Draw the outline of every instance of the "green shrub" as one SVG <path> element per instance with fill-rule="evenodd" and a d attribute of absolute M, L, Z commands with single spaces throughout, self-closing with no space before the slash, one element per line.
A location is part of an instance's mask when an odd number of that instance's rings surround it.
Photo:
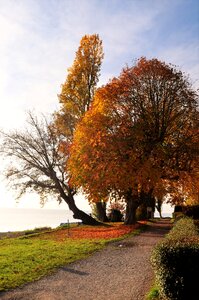
<path fill-rule="evenodd" d="M 146 300 L 158 300 L 159 298 L 159 292 L 157 288 L 155 287 L 154 286 L 146 296 L 146 298 L 145 296 Z"/>
<path fill-rule="evenodd" d="M 177 212 L 175 213 L 174 211 L 172 218 L 173 216 L 174 222 L 175 223 L 182 218 L 186 217 L 185 216 L 182 212 Z"/>
<path fill-rule="evenodd" d="M 197 235 L 197 230 L 196 225 L 195 225 L 193 220 L 184 216 L 180 218 L 179 218 L 175 225 L 172 229 L 167 235 L 166 238 L 169 239 L 173 239 L 182 241 L 183 240 L 192 237 L 196 237 Z"/>
<path fill-rule="evenodd" d="M 197 233 L 197 230 L 192 219 L 184 218 L 179 220 L 163 241 L 156 246 L 152 254 L 151 260 L 155 273 L 156 284 L 158 287 L 160 295 L 163 299 L 165 298 L 171 300 L 196 300 L 195 295 L 199 294 L 199 287 L 198 283 L 199 273 L 199 237 Z"/>

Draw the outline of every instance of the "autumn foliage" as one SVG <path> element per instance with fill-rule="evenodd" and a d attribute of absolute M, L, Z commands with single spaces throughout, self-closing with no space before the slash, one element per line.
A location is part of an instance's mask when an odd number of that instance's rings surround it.
<path fill-rule="evenodd" d="M 187 190 L 198 189 L 198 146 L 197 101 L 198 95 L 192 88 L 189 82 L 182 72 L 173 67 L 155 59 L 149 60 L 142 58 L 133 67 L 124 69 L 119 77 L 115 78 L 96 92 L 92 107 L 79 124 L 75 133 L 74 140 L 71 150 L 71 157 L 68 165 L 72 176 L 72 183 L 81 186 L 88 195 L 91 202 L 106 198 L 111 192 L 116 191 L 122 196 L 132 194 L 131 201 L 141 203 L 143 194 L 149 193 L 161 197 L 169 192 Z"/>
<path fill-rule="evenodd" d="M 103 55 L 102 42 L 97 34 L 85 35 L 80 42 L 73 65 L 68 71 L 65 83 L 62 85 L 62 89 L 59 96 L 60 104 L 60 109 L 53 116 L 53 121 L 50 122 L 44 117 L 40 120 L 30 113 L 27 122 L 27 128 L 23 131 L 19 131 L 8 133 L 3 133 L 4 140 L 0 148 L 0 152 L 12 159 L 6 175 L 12 187 L 19 191 L 19 198 L 27 191 L 36 192 L 40 195 L 41 202 L 44 206 L 46 198 L 50 196 L 57 198 L 59 202 L 65 201 L 69 208 L 73 213 L 73 217 L 81 220 L 85 224 L 93 225 L 100 224 L 95 219 L 81 210 L 76 206 L 74 196 L 77 190 L 69 184 L 70 177 L 66 168 L 67 161 L 69 156 L 69 150 L 74 131 L 77 123 L 85 111 L 89 108 L 98 80 Z"/>
<path fill-rule="evenodd" d="M 67 76 L 65 81 L 62 85 L 61 92 L 59 96 L 60 110 L 55 113 L 55 123 L 57 127 L 66 138 L 72 138 L 76 125 L 79 120 L 89 108 L 95 92 L 97 83 L 98 83 L 100 70 L 102 61 L 104 55 L 103 53 L 102 42 L 97 34 L 91 35 L 86 35 L 81 39 L 79 48 L 76 53 L 75 59 L 72 66 L 68 70 Z"/>

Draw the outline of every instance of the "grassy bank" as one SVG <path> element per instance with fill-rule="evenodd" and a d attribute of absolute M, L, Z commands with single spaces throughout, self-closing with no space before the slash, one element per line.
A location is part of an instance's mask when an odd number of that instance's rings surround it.
<path fill-rule="evenodd" d="M 53 270 L 54 268 L 85 257 L 90 253 L 103 247 L 105 241 L 101 240 L 96 242 L 87 240 L 75 240 L 69 239 L 63 242 L 59 242 L 51 240 L 44 240 L 36 238 L 33 239 L 29 238 L 24 239 L 20 238 L 15 239 L 8 239 L 0 242 L 0 291 L 18 286 L 20 285 L 37 279 Z"/>
<path fill-rule="evenodd" d="M 134 234 L 139 233 L 140 229 L 133 227 L 120 226 L 107 228 L 82 226 L 71 229 L 69 234 L 67 229 L 60 229 L 51 231 L 44 233 L 40 233 L 14 238 L 6 238 L 0 241 L 0 291 L 7 290 L 38 279 L 43 276 L 51 273 L 58 267 L 86 257 L 95 251 L 103 248 L 106 243 L 115 240 L 123 238 L 130 234 Z"/>

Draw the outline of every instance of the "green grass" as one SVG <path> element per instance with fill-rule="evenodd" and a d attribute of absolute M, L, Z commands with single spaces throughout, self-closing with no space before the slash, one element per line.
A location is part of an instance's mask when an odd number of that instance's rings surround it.
<path fill-rule="evenodd" d="M 158 289 L 154 286 L 155 287 L 152 287 L 146 297 L 146 300 L 159 300 L 160 298 L 159 297 L 159 293 Z"/>
<path fill-rule="evenodd" d="M 52 228 L 50 227 L 40 227 L 38 228 L 26 230 L 21 232 L 22 234 L 27 235 L 38 233 L 48 231 L 52 231 Z"/>
<path fill-rule="evenodd" d="M 142 227 L 130 233 L 120 237 L 106 240 L 102 239 L 98 239 L 94 240 L 90 239 L 72 239 L 68 238 L 63 241 L 56 241 L 51 238 L 47 239 L 44 233 L 38 233 L 38 231 L 28 232 L 28 235 L 23 235 L 16 238 L 5 238 L 0 241 L 0 292 L 23 285 L 23 284 L 37 280 L 45 275 L 52 273 L 59 267 L 86 257 L 95 251 L 103 248 L 108 243 L 121 240 L 127 237 L 138 234 L 146 228 L 146 226 L 142 226 Z M 49 230 L 55 233 L 59 233 L 59 229 L 54 230 Z"/>
<path fill-rule="evenodd" d="M 57 267 L 85 257 L 94 251 L 100 249 L 104 246 L 105 242 L 104 240 L 93 241 L 89 240 L 76 240 L 68 239 L 63 242 L 58 242 L 51 240 L 44 240 L 35 238 L 19 238 L 5 239 L 0 242 L 0 291 L 2 291 L 22 285 L 22 284 L 36 280 L 43 276 L 52 272 Z"/>

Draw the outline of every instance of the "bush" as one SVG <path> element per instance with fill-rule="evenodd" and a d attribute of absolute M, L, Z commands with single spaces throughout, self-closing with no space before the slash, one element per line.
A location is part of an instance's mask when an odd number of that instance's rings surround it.
<path fill-rule="evenodd" d="M 177 221 L 175 225 L 169 233 L 167 234 L 166 239 L 173 239 L 178 242 L 181 241 L 181 242 L 188 239 L 188 240 L 193 237 L 197 237 L 197 230 L 196 225 L 195 225 L 193 220 L 184 216 L 180 216 L 182 217 Z"/>
<path fill-rule="evenodd" d="M 119 202 L 119 200 L 117 201 L 111 201 L 107 210 L 108 214 L 107 213 L 109 221 L 114 222 L 121 222 L 123 220 L 126 207 L 125 203 L 121 200 Z"/>
<path fill-rule="evenodd" d="M 176 213 L 177 212 L 182 212 L 183 208 L 181 205 L 176 205 L 174 208 L 174 212 Z"/>
<path fill-rule="evenodd" d="M 175 205 L 173 216 L 175 219 L 179 217 L 184 216 L 190 217 L 196 220 L 198 219 L 199 221 L 199 205 L 181 205 L 183 206 L 178 205 L 176 207 Z"/>
<path fill-rule="evenodd" d="M 164 299 L 165 298 L 171 300 L 195 300 L 196 296 L 199 292 L 198 277 L 199 279 L 199 237 L 197 233 L 197 230 L 192 219 L 184 218 L 179 220 L 163 241 L 156 246 L 152 254 L 151 261 L 155 272 L 156 282 L 159 289 L 160 296 Z"/>
<path fill-rule="evenodd" d="M 183 207 L 183 211 L 186 216 L 191 217 L 194 219 L 199 219 L 199 205 L 191 205 L 193 206 L 189 205 L 191 206 L 185 206 Z"/>
<path fill-rule="evenodd" d="M 123 217 L 123 216 L 120 210 L 116 209 L 112 209 L 109 215 L 109 220 L 112 222 L 121 222 Z"/>

